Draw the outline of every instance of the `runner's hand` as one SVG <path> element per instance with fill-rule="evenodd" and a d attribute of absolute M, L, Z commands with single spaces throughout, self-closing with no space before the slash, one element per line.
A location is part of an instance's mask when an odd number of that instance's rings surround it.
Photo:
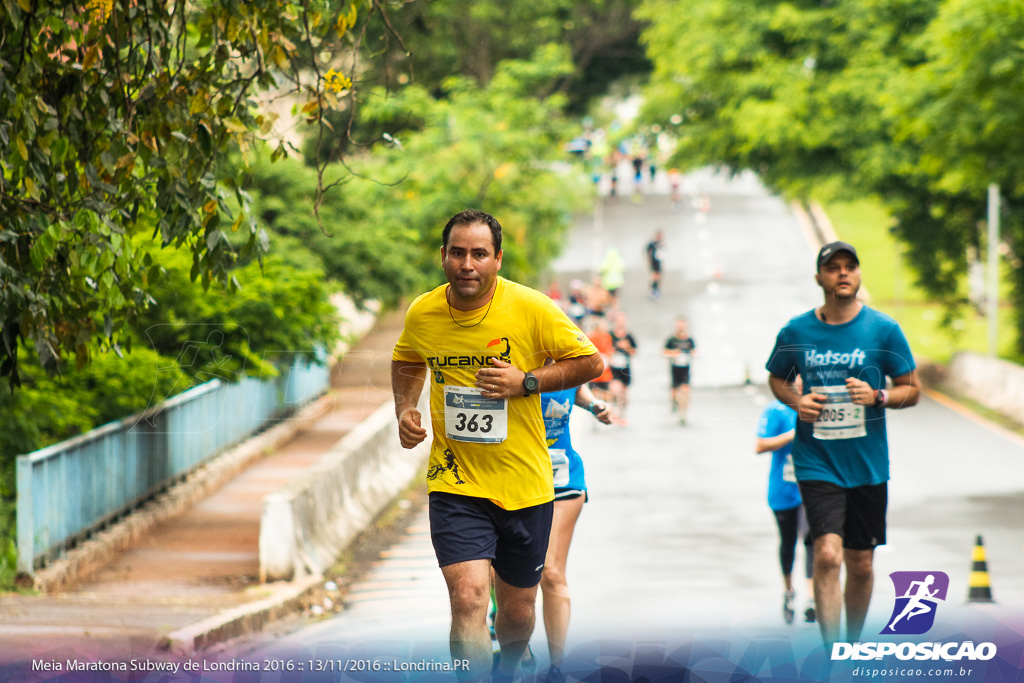
<path fill-rule="evenodd" d="M 594 401 L 594 406 L 591 412 L 592 412 L 599 421 L 604 424 L 612 424 L 612 414 L 605 402 L 601 401 Z"/>
<path fill-rule="evenodd" d="M 824 405 L 828 398 L 823 394 L 811 392 L 802 396 L 797 406 L 798 417 L 801 421 L 808 422 L 813 422 L 817 420 Z"/>
<path fill-rule="evenodd" d="M 476 372 L 476 386 L 483 390 L 483 398 L 509 398 L 523 395 L 522 383 L 526 373 L 509 363 L 493 357 L 489 359 L 492 363 L 491 367 L 484 367 Z"/>
<path fill-rule="evenodd" d="M 399 419 L 399 435 L 402 448 L 411 449 L 426 439 L 427 432 L 421 425 L 421 412 L 415 409 L 409 409 L 402 413 Z"/>
<path fill-rule="evenodd" d="M 862 405 L 873 405 L 875 402 L 875 390 L 867 382 L 854 378 L 847 378 L 846 383 L 847 390 L 853 402 Z"/>

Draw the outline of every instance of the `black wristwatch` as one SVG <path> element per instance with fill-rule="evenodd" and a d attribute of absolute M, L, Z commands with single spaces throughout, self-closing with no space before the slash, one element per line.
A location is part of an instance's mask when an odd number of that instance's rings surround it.
<path fill-rule="evenodd" d="M 539 385 L 539 381 L 532 372 L 525 372 L 524 378 L 522 382 L 522 386 L 524 391 L 524 396 L 529 396 L 537 392 Z"/>

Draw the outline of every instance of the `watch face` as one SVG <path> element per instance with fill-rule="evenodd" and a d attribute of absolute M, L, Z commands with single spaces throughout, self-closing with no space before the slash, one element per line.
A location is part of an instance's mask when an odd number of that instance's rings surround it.
<path fill-rule="evenodd" d="M 525 391 L 534 392 L 538 388 L 539 382 L 537 378 L 531 374 L 527 374 L 524 378 L 523 384 Z"/>

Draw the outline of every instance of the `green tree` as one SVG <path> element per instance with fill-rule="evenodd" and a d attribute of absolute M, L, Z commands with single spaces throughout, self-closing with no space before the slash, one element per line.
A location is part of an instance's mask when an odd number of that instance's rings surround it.
<path fill-rule="evenodd" d="M 255 165 L 247 187 L 253 198 L 253 210 L 265 226 L 278 237 L 271 242 L 308 249 L 317 261 L 317 267 L 360 306 L 370 299 L 391 306 L 396 305 L 401 297 L 422 284 L 422 274 L 410 265 L 419 259 L 419 247 L 408 228 L 386 219 L 387 211 L 395 206 L 391 194 L 395 188 L 378 188 L 373 181 L 357 178 L 339 164 L 332 166 L 326 177 L 327 182 L 338 180 L 345 183 L 345 191 L 328 193 L 320 207 L 320 223 L 312 213 L 319 174 L 297 159 L 285 159 L 272 164 L 267 161 Z"/>
<path fill-rule="evenodd" d="M 966 245 L 981 246 L 988 184 L 996 183 L 1009 206 L 1018 208 L 1024 200 L 1024 146 L 1019 133 L 1024 123 L 1024 51 L 1019 40 L 1024 28 L 1024 5 L 1010 0 L 946 0 L 919 40 L 928 58 L 893 85 L 902 96 L 893 105 L 898 123 L 897 138 L 921 151 L 899 174 L 918 192 L 905 192 L 895 204 L 900 233 L 909 246 L 911 257 L 926 286 L 956 301 L 955 275 L 963 270 Z M 1001 216 L 1003 240 L 1009 245 L 1018 351 L 1024 355 L 1024 217 L 1014 209 Z"/>
<path fill-rule="evenodd" d="M 573 214 L 584 209 L 593 189 L 581 171 L 565 162 L 561 146 L 570 136 L 573 127 L 562 114 L 565 98 L 557 93 L 542 99 L 532 95 L 573 68 L 563 45 L 540 47 L 532 60 L 505 60 L 499 64 L 493 78 L 483 87 L 470 78 L 454 77 L 445 82 L 446 97 L 437 99 L 416 85 L 389 96 L 381 90 L 368 99 L 364 114 L 378 126 L 403 129 L 413 115 L 423 121 L 421 128 L 393 137 L 396 143 L 376 146 L 373 156 L 361 160 L 354 170 L 360 177 L 378 179 L 374 184 L 362 181 L 367 218 L 395 234 L 404 234 L 418 245 L 417 260 L 409 265 L 434 284 L 440 280 L 440 229 L 449 216 L 467 208 L 483 208 L 497 217 L 504 227 L 503 275 L 533 285 L 546 264 L 560 251 Z"/>
<path fill-rule="evenodd" d="M 770 187 L 788 196 L 876 196 L 897 221 L 896 228 L 921 284 L 951 311 L 965 302 L 963 279 L 968 246 L 981 246 L 987 184 L 995 181 L 1011 204 L 1018 203 L 1023 148 L 1017 133 L 1023 123 L 1024 55 L 1017 40 L 1024 25 L 1024 8 L 1012 0 L 840 0 L 825 4 L 814 2 L 761 3 L 750 0 L 705 0 L 691 4 L 686 12 L 672 12 L 667 0 L 645 0 L 638 14 L 650 23 L 643 37 L 656 66 L 648 90 L 644 119 L 676 129 L 680 142 L 674 163 L 687 167 L 709 164 L 755 170 Z M 1019 262 L 1024 231 L 1021 218 L 1012 212 L 1004 217 L 1005 233 L 1013 253 L 1016 310 L 1024 313 L 1024 272 Z M 1024 353 L 1024 316 L 1018 314 L 1018 346 Z"/>
<path fill-rule="evenodd" d="M 32 344 L 41 363 L 50 370 L 69 354 L 82 366 L 98 340 L 117 349 L 118 334 L 151 301 L 147 272 L 155 263 L 136 235 L 155 235 L 161 248 L 182 248 L 192 257 L 191 278 L 207 286 L 215 280 L 234 288 L 233 267 L 266 251 L 267 240 L 248 210 L 248 200 L 237 181 L 235 165 L 223 163 L 232 153 L 249 151 L 258 137 L 270 135 L 274 117 L 261 111 L 261 98 L 291 94 L 314 124 L 353 87 L 349 76 L 319 66 L 319 52 L 341 41 L 357 51 L 360 29 L 381 5 L 375 0 L 329 3 L 325 0 L 124 1 L 96 0 L 76 4 L 49 0 L 0 0 L 0 341 L 0 374 L 18 385 L 18 340 Z"/>
<path fill-rule="evenodd" d="M 295 239 L 274 237 L 271 252 L 264 258 L 262 267 L 254 261 L 234 271 L 240 287 L 230 296 L 225 296 L 220 285 L 215 284 L 206 292 L 190 279 L 191 256 L 181 250 L 170 250 L 162 256 L 160 279 L 150 287 L 156 303 L 140 313 L 134 327 L 136 342 L 170 360 L 172 368 L 183 373 L 181 381 L 157 400 L 167 398 L 187 388 L 192 383 L 219 378 L 231 381 L 245 375 L 272 377 L 295 357 L 312 362 L 318 349 L 331 350 L 339 338 L 339 315 L 329 299 L 336 285 L 325 278 L 319 259 Z"/>
<path fill-rule="evenodd" d="M 656 68 L 648 88 L 644 118 L 677 130 L 680 142 L 675 161 L 682 167 L 721 163 L 736 169 L 755 169 L 769 185 L 790 195 L 803 195 L 815 190 L 870 192 L 900 164 L 900 154 L 893 154 L 892 121 L 885 106 L 891 82 L 923 56 L 914 41 L 935 11 L 935 0 L 843 0 L 833 3 L 763 3 L 752 0 L 708 0 L 692 3 L 687 12 L 670 12 L 667 0 L 645 0 L 638 14 L 651 22 L 643 37 Z"/>
<path fill-rule="evenodd" d="M 614 79 L 630 73 L 648 73 L 650 66 L 638 41 L 642 25 L 632 14 L 639 0 L 522 0 L 518 2 L 475 2 L 471 0 L 450 0 L 446 2 L 414 2 L 394 18 L 402 42 L 393 41 L 388 60 L 376 63 L 379 68 L 387 67 L 396 76 L 403 76 L 433 92 L 451 75 L 470 77 L 480 85 L 486 85 L 495 74 L 501 61 L 511 59 L 529 59 L 539 44 L 556 43 L 568 46 L 573 68 L 547 86 L 567 96 L 565 104 L 578 114 L 585 111 L 590 98 L 603 93 Z"/>
<path fill-rule="evenodd" d="M 435 96 L 444 96 L 448 78 L 461 75 L 484 87 L 493 78 L 503 60 L 529 60 L 539 45 L 554 43 L 566 46 L 573 67 L 555 79 L 541 84 L 543 89 L 529 95 L 542 98 L 556 92 L 565 95 L 562 106 L 568 114 L 585 115 L 594 99 L 607 93 L 609 85 L 625 75 L 646 75 L 651 67 L 638 40 L 642 25 L 632 14 L 640 0 L 525 0 L 518 2 L 482 2 L 471 0 L 408 2 L 401 11 L 389 14 L 389 24 L 376 23 L 367 29 L 366 44 L 381 47 L 382 58 L 362 64 L 361 81 L 390 89 L 410 84 L 420 86 Z M 333 129 L 308 139 L 304 152 L 310 165 L 342 156 L 382 139 L 383 133 L 401 134 L 394 124 L 386 131 L 361 114 L 362 97 L 348 100 L 349 106 L 326 115 Z M 416 128 L 422 119 L 416 112 L 409 112 L 408 128 Z M 347 63 L 347 53 L 338 56 L 339 61 Z"/>

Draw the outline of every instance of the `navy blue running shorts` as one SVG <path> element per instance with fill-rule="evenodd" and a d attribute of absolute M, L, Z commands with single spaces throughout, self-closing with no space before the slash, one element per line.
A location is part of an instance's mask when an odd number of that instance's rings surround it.
<path fill-rule="evenodd" d="M 837 534 L 843 538 L 843 547 L 852 550 L 870 550 L 879 545 L 885 545 L 886 539 L 887 483 L 849 488 L 844 488 L 830 482 L 810 480 L 798 482 L 812 536 L 816 538 L 829 533 Z"/>
<path fill-rule="evenodd" d="M 490 559 L 497 575 L 507 584 L 521 588 L 531 588 L 540 582 L 546 555 L 553 514 L 553 502 L 512 511 L 506 510 L 487 499 L 441 492 L 430 492 L 429 497 L 429 516 L 432 542 L 440 566 L 481 559 Z"/>

